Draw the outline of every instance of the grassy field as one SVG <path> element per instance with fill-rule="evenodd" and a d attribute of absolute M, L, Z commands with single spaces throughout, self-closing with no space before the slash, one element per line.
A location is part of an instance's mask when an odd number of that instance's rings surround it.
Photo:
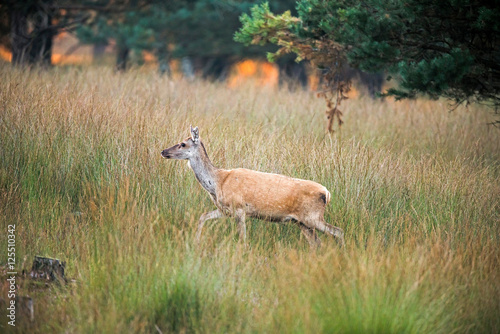
<path fill-rule="evenodd" d="M 65 259 L 70 283 L 43 285 L 18 277 L 18 295 L 30 295 L 34 299 L 35 320 L 32 324 L 19 316 L 15 332 L 44 333 L 232 333 L 236 332 L 297 333 L 500 333 L 500 131 L 486 124 L 494 119 L 490 109 L 472 106 L 450 112 L 446 101 L 379 102 L 361 98 L 345 103 L 343 131 L 328 136 L 324 130 L 324 102 L 309 92 L 265 89 L 250 85 L 239 89 L 229 89 L 223 84 L 169 80 L 140 69 L 119 75 L 106 68 L 56 68 L 46 72 L 22 72 L 2 63 L 0 71 L 0 235 L 7 235 L 7 224 L 16 224 L 16 270 L 29 270 L 35 254 Z M 345 231 L 346 247 L 340 250 L 333 239 L 321 234 L 322 248 L 312 252 L 297 226 L 250 220 L 247 225 L 247 245 L 240 244 L 234 219 L 207 222 L 200 245 L 194 243 L 197 218 L 214 207 L 185 162 L 161 159 L 160 151 L 188 137 L 189 124 L 200 126 L 200 135 L 215 166 L 226 168 L 243 167 L 317 181 L 328 188 L 333 196 L 324 218 Z M 0 238 L 0 265 L 7 263 L 7 238 Z M 2 312 L 0 331 L 10 329 Z M 1 279 L 4 300 L 7 287 L 5 276 Z"/>

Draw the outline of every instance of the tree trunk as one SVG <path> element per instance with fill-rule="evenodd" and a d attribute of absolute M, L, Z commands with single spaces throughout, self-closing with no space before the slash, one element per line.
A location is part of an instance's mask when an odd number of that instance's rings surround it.
<path fill-rule="evenodd" d="M 185 78 L 190 81 L 194 80 L 195 76 L 194 71 L 193 64 L 190 58 L 186 56 L 181 59 L 181 69 L 183 73 Z"/>
<path fill-rule="evenodd" d="M 53 3 L 53 0 L 48 0 L 43 2 L 38 2 L 33 6 L 12 6 L 10 13 L 11 27 L 12 61 L 12 65 L 40 64 L 47 67 L 51 65 L 52 48 L 54 33 L 52 25 L 52 20 L 53 16 L 51 7 Z M 33 30 L 28 33 L 28 22 L 32 24 Z"/>
<path fill-rule="evenodd" d="M 117 51 L 116 71 L 125 71 L 127 67 L 127 62 L 130 51 L 130 49 L 126 46 L 121 45 L 117 45 L 118 50 Z"/>
<path fill-rule="evenodd" d="M 168 52 L 166 51 L 166 47 L 161 47 L 163 48 L 159 48 L 157 53 L 158 57 L 158 69 L 160 76 L 167 74 L 167 76 L 171 76 L 171 72 L 169 62 Z"/>
<path fill-rule="evenodd" d="M 10 25 L 11 33 L 12 55 L 12 65 L 23 65 L 27 63 L 28 59 L 26 54 L 27 48 L 30 42 L 28 35 L 27 26 L 27 12 L 24 8 L 16 6 L 12 7 L 10 13 Z"/>
<path fill-rule="evenodd" d="M 98 43 L 100 42 L 93 44 L 93 54 L 92 52 L 93 58 L 93 63 L 100 62 L 105 52 L 107 45 L 106 43 Z"/>
<path fill-rule="evenodd" d="M 39 27 L 38 33 L 33 37 L 31 45 L 29 52 L 30 64 L 38 64 L 46 67 L 51 65 L 53 37 L 52 29 L 47 26 L 43 27 Z M 51 21 L 51 17 L 47 16 L 47 20 Z"/>
<path fill-rule="evenodd" d="M 282 61 L 278 61 L 279 73 L 279 82 L 282 86 L 286 81 L 288 84 L 288 88 L 292 91 L 299 88 L 303 89 L 303 88 L 307 87 L 308 79 L 306 69 L 304 62 L 300 63 L 296 63 L 295 60 L 289 57 L 289 58 Z"/>

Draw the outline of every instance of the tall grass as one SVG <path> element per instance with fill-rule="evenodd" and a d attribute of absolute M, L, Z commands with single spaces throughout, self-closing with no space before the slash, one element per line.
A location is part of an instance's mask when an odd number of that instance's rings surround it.
<path fill-rule="evenodd" d="M 489 109 L 474 106 L 451 111 L 444 101 L 379 102 L 362 98 L 346 103 L 344 127 L 334 135 L 324 134 L 323 102 L 308 92 L 265 89 L 253 86 L 233 90 L 217 83 L 173 81 L 139 69 L 119 75 L 106 68 L 56 68 L 46 72 L 16 70 L 0 65 L 0 224 L 5 236 L 8 224 L 16 224 L 18 271 L 29 268 L 34 254 L 57 257 L 67 261 L 67 275 L 75 280 L 65 285 L 35 286 L 29 280 L 19 278 L 19 295 L 32 295 L 35 305 L 35 323 L 20 318 L 16 331 L 81 333 L 224 332 L 452 333 L 492 333 L 500 331 L 499 209 L 500 143 L 498 130 L 487 125 L 493 118 Z M 294 224 L 281 225 L 255 220 L 249 221 L 247 246 L 239 243 L 234 221 L 227 218 L 207 224 L 199 246 L 192 241 L 198 217 L 214 207 L 184 162 L 162 160 L 161 150 L 187 137 L 189 124 L 198 125 L 210 157 L 217 166 L 227 168 L 243 167 L 315 180 L 329 188 L 333 199 L 325 215 L 328 222 L 345 229 L 346 247 L 342 250 L 324 234 L 320 251 L 311 251 Z M 1 251 L 0 265 L 7 262 L 7 251 Z M 0 249 L 6 250 L 7 238 L 0 238 Z M 3 315 L 0 328 L 9 329 Z"/>

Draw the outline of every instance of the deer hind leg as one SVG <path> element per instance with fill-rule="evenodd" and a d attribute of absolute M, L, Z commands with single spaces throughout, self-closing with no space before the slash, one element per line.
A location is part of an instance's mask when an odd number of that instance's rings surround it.
<path fill-rule="evenodd" d="M 309 243 L 311 249 L 316 249 L 320 247 L 321 246 L 321 242 L 319 238 L 315 232 L 315 230 L 308 227 L 301 223 L 299 223 L 302 233 L 306 238 Z"/>
<path fill-rule="evenodd" d="M 212 219 L 215 219 L 220 218 L 223 216 L 222 212 L 218 209 L 213 211 L 202 214 L 202 215 L 199 220 L 196 235 L 196 241 L 199 242 L 201 235 L 201 234 L 205 221 Z"/>

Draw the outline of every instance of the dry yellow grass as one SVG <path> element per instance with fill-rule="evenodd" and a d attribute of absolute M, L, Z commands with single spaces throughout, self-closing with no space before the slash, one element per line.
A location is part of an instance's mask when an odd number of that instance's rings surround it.
<path fill-rule="evenodd" d="M 348 332 L 401 333 L 500 332 L 499 217 L 499 130 L 486 124 L 494 119 L 490 110 L 476 106 L 449 111 L 445 101 L 378 102 L 362 98 L 347 102 L 343 130 L 331 136 L 324 133 L 323 101 L 304 91 L 272 90 L 252 86 L 229 90 L 225 85 L 199 82 L 172 81 L 140 68 L 121 75 L 106 68 L 56 68 L 46 72 L 22 72 L 2 63 L 0 67 L 0 224 L 3 232 L 8 224 L 16 224 L 18 271 L 29 268 L 31 259 L 37 254 L 61 258 L 68 262 L 67 274 L 77 282 L 63 286 L 35 287 L 27 280 L 20 280 L 19 294 L 34 297 L 36 322 L 20 321 L 16 331 L 88 333 L 161 332 Z M 343 251 L 322 234 L 323 248 L 312 253 L 297 227 L 251 220 L 248 225 L 248 247 L 239 244 L 235 224 L 230 218 L 210 223 L 204 231 L 201 246 L 194 243 L 195 222 L 202 212 L 213 209 L 209 199 L 184 163 L 161 159 L 161 150 L 187 137 L 189 124 L 200 126 L 201 136 L 215 165 L 227 168 L 242 167 L 314 180 L 328 187 L 333 197 L 325 220 L 345 230 L 347 247 Z M 0 252 L 0 264 L 6 264 L 6 252 Z M 6 249 L 6 239 L 1 238 L 0 249 Z M 0 328 L 8 330 L 4 316 Z"/>

